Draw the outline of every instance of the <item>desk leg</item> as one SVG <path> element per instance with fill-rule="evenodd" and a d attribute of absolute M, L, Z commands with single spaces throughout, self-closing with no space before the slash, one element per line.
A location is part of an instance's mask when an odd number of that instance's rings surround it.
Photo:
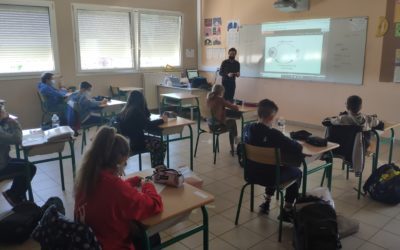
<path fill-rule="evenodd" d="M 70 140 L 69 143 L 71 154 L 72 168 L 73 174 L 73 178 L 75 181 L 76 171 L 75 155 L 74 148 L 74 141 L 72 140 Z"/>
<path fill-rule="evenodd" d="M 392 158 L 394 139 L 395 140 L 394 130 L 395 129 L 391 128 L 390 146 L 389 151 L 389 158 L 388 162 L 389 164 L 392 163 Z"/>
<path fill-rule="evenodd" d="M 165 136 L 167 137 L 167 147 L 166 152 L 167 150 L 166 154 L 167 152 L 167 166 L 169 169 L 169 135 Z"/>
<path fill-rule="evenodd" d="M 62 190 L 65 191 L 64 175 L 63 170 L 63 164 L 62 153 L 58 153 L 59 157 L 59 161 L 60 173 L 61 178 Z"/>
<path fill-rule="evenodd" d="M 303 178 L 302 191 L 302 195 L 304 198 L 306 194 L 307 184 L 307 176 L 308 168 L 307 164 L 305 160 L 303 160 Z M 281 198 L 283 198 L 282 196 Z"/>
<path fill-rule="evenodd" d="M 189 130 L 190 134 L 190 168 L 193 172 L 193 133 L 191 125 L 188 125 Z"/>
<path fill-rule="evenodd" d="M 209 234 L 208 227 L 208 214 L 205 206 L 202 206 L 201 208 L 203 216 L 203 248 L 204 250 L 208 250 L 209 246 L 208 235 Z"/>
<path fill-rule="evenodd" d="M 244 138 L 243 139 L 244 135 L 244 130 L 243 132 L 244 128 L 244 117 L 242 112 L 241 117 L 241 142 L 243 142 Z"/>
<path fill-rule="evenodd" d="M 326 162 L 330 165 L 326 172 L 327 174 L 328 188 L 330 192 L 331 190 L 332 177 L 333 169 L 333 155 L 331 151 L 329 152 L 329 156 L 326 160 Z"/>
<path fill-rule="evenodd" d="M 377 131 L 376 130 L 372 130 L 375 135 L 376 139 L 376 146 L 375 157 L 375 161 L 373 163 L 372 167 L 372 171 L 376 170 L 378 166 L 379 153 L 380 147 L 380 137 Z"/>

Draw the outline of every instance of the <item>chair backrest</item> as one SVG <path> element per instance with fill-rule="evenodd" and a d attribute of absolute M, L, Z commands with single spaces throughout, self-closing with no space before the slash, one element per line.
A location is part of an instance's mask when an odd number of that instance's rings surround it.
<path fill-rule="evenodd" d="M 118 87 L 110 86 L 110 91 L 113 98 L 118 98 L 120 95 L 119 89 Z"/>
<path fill-rule="evenodd" d="M 330 124 L 326 125 L 326 129 L 327 127 L 326 134 L 326 138 L 331 142 L 337 143 L 341 146 L 333 150 L 333 155 L 342 157 L 346 161 L 350 163 L 352 162 L 352 158 L 355 140 L 358 133 L 362 133 L 362 127 L 357 125 L 335 125 Z"/>
<path fill-rule="evenodd" d="M 261 174 L 260 171 L 263 168 L 275 168 L 275 185 L 277 189 L 280 182 L 280 169 L 282 165 L 281 161 L 280 150 L 278 148 L 254 146 L 249 144 L 244 144 L 244 179 L 249 183 L 264 185 L 263 179 L 266 179 L 259 175 Z"/>
<path fill-rule="evenodd" d="M 37 91 L 37 94 L 40 101 L 42 111 L 45 112 L 47 111 L 46 100 L 46 98 L 39 92 L 41 91 Z"/>

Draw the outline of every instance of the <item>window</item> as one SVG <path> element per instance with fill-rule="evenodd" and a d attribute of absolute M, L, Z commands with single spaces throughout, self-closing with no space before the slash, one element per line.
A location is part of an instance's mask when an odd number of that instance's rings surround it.
<path fill-rule="evenodd" d="M 133 68 L 133 56 L 130 14 L 129 12 L 77 9 L 77 19 L 79 43 L 79 53 L 81 70 L 123 69 Z"/>
<path fill-rule="evenodd" d="M 181 37 L 182 15 L 178 12 L 146 10 L 112 6 L 85 4 L 73 4 L 75 23 L 76 46 L 77 56 L 77 70 L 82 72 L 129 71 L 150 68 L 164 67 L 168 64 L 172 66 L 181 66 Z"/>
<path fill-rule="evenodd" d="M 49 3 L 42 4 L 48 6 L 28 6 L 8 4 L 0 4 L 0 74 L 10 74 L 34 72 L 52 71 L 56 70 L 54 55 L 54 42 L 52 38 L 50 11 L 52 11 Z"/>
<path fill-rule="evenodd" d="M 181 66 L 181 16 L 168 14 L 150 13 L 139 13 L 139 31 L 140 58 L 139 60 L 141 68 L 152 67 L 163 67 L 168 64 L 172 66 Z"/>

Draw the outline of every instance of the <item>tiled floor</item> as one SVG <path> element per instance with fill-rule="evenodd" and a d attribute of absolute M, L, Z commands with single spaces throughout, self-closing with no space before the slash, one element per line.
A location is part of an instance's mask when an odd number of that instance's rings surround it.
<path fill-rule="evenodd" d="M 221 151 L 217 157 L 217 165 L 212 164 L 211 136 L 204 133 L 200 139 L 198 154 L 194 161 L 194 170 L 204 181 L 203 189 L 213 194 L 216 198 L 215 202 L 208 206 L 210 229 L 210 249 L 292 249 L 292 225 L 284 225 L 282 243 L 278 243 L 277 238 L 278 226 L 277 222 L 278 208 L 275 200 L 269 215 L 263 215 L 256 212 L 250 212 L 249 205 L 249 191 L 246 192 L 238 226 L 233 225 L 241 186 L 244 184 L 242 169 L 238 166 L 237 158 L 233 158 L 229 153 L 227 135 L 221 136 Z M 337 212 L 343 215 L 357 219 L 360 223 L 360 229 L 358 233 L 342 240 L 343 249 L 399 249 L 400 243 L 400 206 L 388 206 L 373 201 L 366 197 L 357 200 L 356 193 L 353 188 L 356 184 L 356 178 L 352 175 L 347 182 L 339 160 L 335 160 L 333 175 L 333 195 Z M 64 170 L 66 182 L 66 192 L 61 191 L 59 167 L 57 162 L 38 165 L 38 171 L 33 181 L 34 198 L 39 205 L 52 196 L 57 196 L 63 199 L 67 214 L 72 219 L 74 201 L 72 188 L 73 184 L 70 160 L 65 160 Z M 171 143 L 171 166 L 182 166 L 189 162 L 188 154 L 189 152 L 188 141 Z M 162 238 L 167 239 L 183 230 L 190 228 L 201 222 L 201 214 L 200 210 L 194 210 L 190 216 L 188 221 L 184 221 L 162 233 Z M 202 249 L 202 234 L 198 233 L 166 249 Z M 0 249 L 41 249 L 34 241 L 30 240 L 21 245 L 9 246 L 0 246 Z M 318 186 L 321 176 L 320 172 L 309 176 L 308 188 L 311 189 Z M 130 159 L 130 163 L 126 171 L 128 174 L 138 170 L 138 162 L 136 157 Z M 263 198 L 263 188 L 256 186 L 256 209 Z M 1 195 L 0 198 L 0 213 L 10 209 L 10 207 Z M 78 164 L 81 158 L 80 151 L 80 137 L 75 146 Z M 387 157 L 387 147 L 383 146 L 380 162 L 384 162 Z M 399 145 L 395 146 L 394 160 L 399 163 Z M 371 170 L 371 159 L 368 159 L 365 173 L 367 177 Z M 149 166 L 149 155 L 144 155 L 143 162 L 145 168 Z M 11 183 L 3 181 L 0 185 L 0 190 L 6 189 Z M 322 135 L 323 131 L 305 128 L 316 135 Z M 291 131 L 301 129 L 301 127 L 289 126 L 287 130 Z M 93 136 L 95 130 L 90 132 Z"/>

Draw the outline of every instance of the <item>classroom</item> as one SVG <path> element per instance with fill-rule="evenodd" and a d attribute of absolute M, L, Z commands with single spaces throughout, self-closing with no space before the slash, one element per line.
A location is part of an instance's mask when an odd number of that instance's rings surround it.
<path fill-rule="evenodd" d="M 0 0 L 0 192 L 0 249 L 325 249 L 399 249 L 400 241 L 400 115 L 397 109 L 400 105 L 400 2 L 396 0 L 125 0 Z M 17 224 L 25 230 L 17 233 Z"/>

